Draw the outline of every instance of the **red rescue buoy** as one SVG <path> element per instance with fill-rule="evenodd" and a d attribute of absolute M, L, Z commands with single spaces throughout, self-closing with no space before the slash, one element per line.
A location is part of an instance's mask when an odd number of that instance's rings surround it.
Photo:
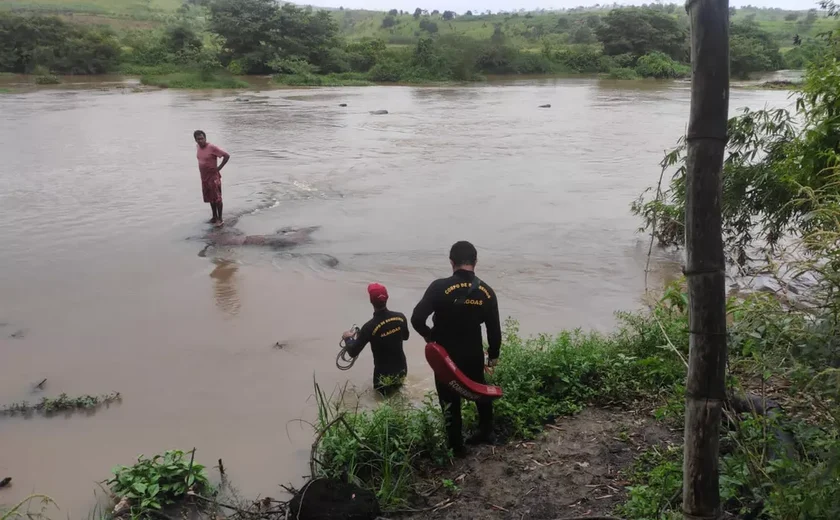
<path fill-rule="evenodd" d="M 426 344 L 425 353 L 427 361 L 434 372 L 436 378 L 464 398 L 473 401 L 493 400 L 502 397 L 503 393 L 500 387 L 478 383 L 468 378 L 453 362 L 444 348 L 435 342 Z"/>

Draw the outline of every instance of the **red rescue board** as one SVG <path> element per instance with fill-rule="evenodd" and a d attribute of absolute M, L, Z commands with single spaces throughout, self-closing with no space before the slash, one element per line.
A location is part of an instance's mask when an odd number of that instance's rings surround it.
<path fill-rule="evenodd" d="M 500 387 L 478 383 L 468 378 L 453 362 L 444 348 L 435 342 L 426 344 L 425 353 L 427 361 L 434 372 L 436 378 L 464 398 L 473 401 L 493 400 L 502 397 L 503 393 Z"/>

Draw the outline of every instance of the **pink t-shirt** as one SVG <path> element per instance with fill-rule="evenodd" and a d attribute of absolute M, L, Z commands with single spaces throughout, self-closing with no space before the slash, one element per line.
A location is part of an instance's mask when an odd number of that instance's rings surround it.
<path fill-rule="evenodd" d="M 211 169 L 217 168 L 217 159 L 222 157 L 227 154 L 225 151 L 213 144 L 207 142 L 207 145 L 203 148 L 197 145 L 197 157 L 200 170 Z"/>

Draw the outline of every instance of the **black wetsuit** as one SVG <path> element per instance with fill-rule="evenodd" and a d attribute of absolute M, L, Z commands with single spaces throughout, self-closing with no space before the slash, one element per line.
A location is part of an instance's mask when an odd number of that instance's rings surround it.
<path fill-rule="evenodd" d="M 411 320 L 413 328 L 426 339 L 437 343 L 444 347 L 452 360 L 465 375 L 476 382 L 484 383 L 484 355 L 481 324 L 485 324 L 487 331 L 489 359 L 498 359 L 501 343 L 501 328 L 497 298 L 492 288 L 482 281 L 475 283 L 475 273 L 465 270 L 456 270 L 452 277 L 436 280 L 431 283 L 422 299 L 415 307 Z M 436 386 L 441 406 L 445 416 L 449 446 L 455 450 L 463 448 L 461 409 L 461 399 L 459 395 L 436 379 Z M 479 434 L 487 435 L 491 433 L 493 425 L 493 413 L 492 402 L 477 403 L 479 418 Z M 429 328 L 425 320 L 433 313 L 433 328 Z"/>
<path fill-rule="evenodd" d="M 409 338 L 409 329 L 407 320 L 404 314 L 385 309 L 375 311 L 372 319 L 363 325 L 355 339 L 346 340 L 348 354 L 354 358 L 359 355 L 367 343 L 370 342 L 374 361 L 374 371 L 373 384 L 375 389 L 384 395 L 398 389 L 402 384 L 402 379 L 407 375 L 407 365 L 402 343 Z M 386 377 L 391 381 L 382 381 L 381 377 Z"/>

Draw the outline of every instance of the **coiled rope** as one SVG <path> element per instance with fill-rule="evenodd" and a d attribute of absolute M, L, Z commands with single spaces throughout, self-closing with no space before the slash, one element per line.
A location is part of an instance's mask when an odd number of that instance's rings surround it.
<path fill-rule="evenodd" d="M 336 365 L 339 370 L 345 371 L 350 369 L 354 364 L 357 358 L 350 357 L 347 351 L 348 347 L 344 338 L 342 338 L 339 343 L 340 349 L 336 359 Z M 359 329 L 355 325 L 351 328 L 358 333 Z"/>

